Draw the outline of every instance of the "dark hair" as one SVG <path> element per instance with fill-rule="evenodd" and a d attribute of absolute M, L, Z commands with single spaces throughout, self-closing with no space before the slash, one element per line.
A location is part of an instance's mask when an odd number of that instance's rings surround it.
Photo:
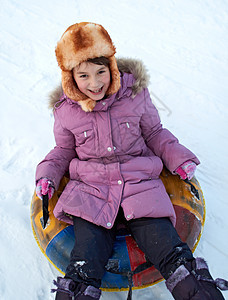
<path fill-rule="evenodd" d="M 110 63 L 108 58 L 103 56 L 101 57 L 97 57 L 92 59 L 88 59 L 86 62 L 95 64 L 99 65 L 103 65 L 107 67 L 109 67 L 109 65 Z"/>

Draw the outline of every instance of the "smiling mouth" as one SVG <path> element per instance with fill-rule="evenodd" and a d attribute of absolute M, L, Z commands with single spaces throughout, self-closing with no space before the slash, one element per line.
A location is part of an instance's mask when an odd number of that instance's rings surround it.
<path fill-rule="evenodd" d="M 98 95 L 102 92 L 103 88 L 103 85 L 100 89 L 94 90 L 88 90 L 94 95 Z"/>

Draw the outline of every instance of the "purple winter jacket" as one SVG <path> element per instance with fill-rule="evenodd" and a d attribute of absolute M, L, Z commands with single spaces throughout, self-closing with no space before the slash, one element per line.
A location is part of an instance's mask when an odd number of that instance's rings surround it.
<path fill-rule="evenodd" d="M 161 125 L 158 113 L 150 98 L 148 90 L 145 86 L 145 72 L 142 67 L 139 73 L 137 67 L 140 62 L 134 62 L 126 60 L 125 64 L 130 73 L 121 73 L 121 88 L 116 94 L 98 102 L 92 112 L 84 112 L 78 104 L 64 95 L 55 106 L 54 115 L 55 119 L 54 130 L 56 146 L 37 167 L 36 180 L 46 177 L 53 181 L 57 190 L 61 177 L 69 170 L 70 180 L 59 199 L 54 210 L 54 214 L 58 219 L 72 224 L 72 220 L 69 215 L 78 216 L 89 221 L 107 228 L 112 228 L 120 206 L 122 207 L 126 219 L 145 217 L 169 217 L 174 225 L 176 219 L 174 209 L 163 184 L 159 177 L 164 165 L 174 174 L 175 169 L 188 160 L 192 160 L 198 165 L 199 161 L 194 154 L 178 142 L 177 138 Z"/>

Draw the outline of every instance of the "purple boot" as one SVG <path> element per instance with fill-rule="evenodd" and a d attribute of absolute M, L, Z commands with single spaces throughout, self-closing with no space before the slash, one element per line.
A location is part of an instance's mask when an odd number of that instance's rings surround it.
<path fill-rule="evenodd" d="M 83 283 L 78 283 L 78 284 L 71 279 L 59 277 L 58 276 L 57 281 L 58 282 L 54 281 L 54 283 L 57 287 L 57 289 L 52 289 L 52 292 L 57 292 L 55 300 L 74 300 L 72 299 L 79 300 L 100 300 L 101 290 L 97 288 L 90 285 L 90 286 L 87 285 Z"/>
<path fill-rule="evenodd" d="M 178 267 L 174 273 L 170 276 L 166 282 L 166 286 L 173 295 L 174 299 L 179 300 L 225 300 L 221 292 L 220 292 L 218 288 L 222 290 L 228 290 L 228 282 L 222 279 L 218 278 L 214 281 L 209 272 L 207 264 L 203 258 L 197 258 L 192 261 Z"/>

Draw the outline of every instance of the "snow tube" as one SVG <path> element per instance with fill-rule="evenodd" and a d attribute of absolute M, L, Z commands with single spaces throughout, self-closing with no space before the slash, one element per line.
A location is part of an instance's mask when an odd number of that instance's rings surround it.
<path fill-rule="evenodd" d="M 189 183 L 179 179 L 179 176 L 172 175 L 167 169 L 163 169 L 162 173 L 160 177 L 164 184 L 174 206 L 177 217 L 176 229 L 182 240 L 187 243 L 193 253 L 201 237 L 205 219 L 205 204 L 202 191 L 198 182 L 194 177 Z M 34 235 L 41 250 L 51 263 L 63 274 L 64 274 L 70 258 L 70 253 L 74 243 L 74 235 L 73 226 L 57 220 L 52 213 L 58 199 L 68 181 L 65 176 L 61 182 L 59 189 L 54 195 L 49 204 L 49 213 L 50 215 L 47 227 L 43 231 L 41 222 L 42 214 L 42 202 L 34 193 L 31 206 L 31 221 Z M 138 248 L 136 243 L 132 237 L 127 233 L 117 235 L 113 250 L 113 254 L 109 261 L 112 263 L 118 262 L 119 271 L 123 274 L 115 274 L 107 271 L 103 276 L 101 289 L 105 291 L 114 291 L 127 290 L 129 285 L 128 279 L 126 272 L 135 270 L 138 266 L 146 262 L 143 252 Z M 134 275 L 133 276 L 132 288 L 134 289 L 147 287 L 157 283 L 163 279 L 160 273 L 152 266 Z"/>

